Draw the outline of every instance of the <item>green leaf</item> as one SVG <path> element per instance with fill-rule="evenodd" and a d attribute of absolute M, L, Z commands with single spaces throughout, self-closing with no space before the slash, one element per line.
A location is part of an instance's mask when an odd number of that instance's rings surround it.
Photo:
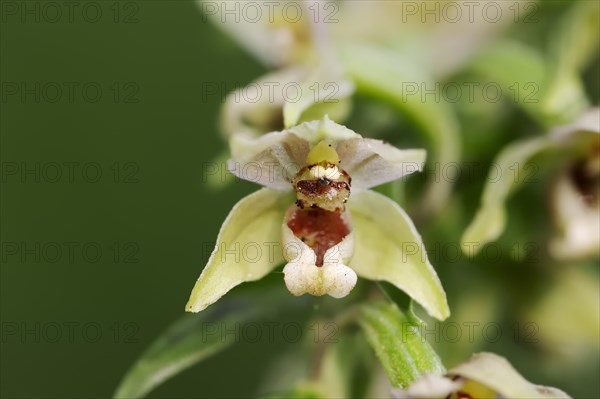
<path fill-rule="evenodd" d="M 349 74 L 357 86 L 357 90 L 387 101 L 416 124 L 429 139 L 433 150 L 433 161 L 443 165 L 460 160 L 460 139 L 458 134 L 459 126 L 457 118 L 449 104 L 440 96 L 434 100 L 424 101 L 424 90 L 435 90 L 436 86 L 432 78 L 416 65 L 409 62 L 402 54 L 380 47 L 363 43 L 359 44 L 347 44 L 341 47 L 341 58 Z M 439 176 L 431 180 L 424 202 L 431 210 L 439 210 L 445 202 L 450 192 L 454 175 L 444 179 Z"/>
<path fill-rule="evenodd" d="M 392 385 L 399 388 L 407 387 L 418 379 L 423 373 L 440 374 L 444 373 L 445 369 L 436 353 L 420 334 L 416 325 L 403 314 L 395 304 L 379 302 L 363 305 L 361 309 L 359 322 L 369 343 L 374 350 L 382 365 Z"/>
<path fill-rule="evenodd" d="M 495 161 L 488 175 L 482 196 L 481 205 L 477 211 L 473 220 L 464 232 L 461 241 L 462 248 L 465 253 L 472 256 L 482 249 L 483 245 L 498 238 L 504 230 L 506 222 L 506 212 L 504 204 L 510 193 L 518 186 L 525 181 L 529 175 L 525 172 L 529 159 L 544 150 L 554 145 L 553 141 L 547 137 L 539 137 L 539 138 L 520 140 L 508 146 L 503 150 Z"/>
<path fill-rule="evenodd" d="M 440 320 L 446 319 L 450 313 L 443 288 L 435 271 L 429 261 L 423 242 L 412 221 L 402 208 L 392 200 L 374 191 L 367 191 L 353 194 L 347 203 L 354 221 L 355 241 L 355 251 L 349 266 L 362 278 L 387 281 L 404 291 L 423 307 L 432 316 Z"/>
<path fill-rule="evenodd" d="M 191 312 L 200 312 L 219 299 L 230 290 L 241 283 L 260 279 L 270 272 L 283 261 L 281 242 L 281 231 L 285 210 L 294 201 L 288 193 L 263 188 L 239 201 L 233 208 L 223 224 L 217 238 L 215 248 L 193 289 L 185 310 Z"/>
<path fill-rule="evenodd" d="M 200 315 L 187 315 L 177 321 L 170 327 L 147 349 L 126 374 L 114 394 L 114 398 L 142 398 L 153 389 L 167 380 L 186 369 L 227 348 L 236 342 L 235 334 L 221 334 L 218 327 L 230 323 L 242 323 L 247 320 L 254 320 L 270 310 L 268 304 L 273 302 L 273 295 L 268 295 L 258 303 L 255 298 L 231 299 Z"/>

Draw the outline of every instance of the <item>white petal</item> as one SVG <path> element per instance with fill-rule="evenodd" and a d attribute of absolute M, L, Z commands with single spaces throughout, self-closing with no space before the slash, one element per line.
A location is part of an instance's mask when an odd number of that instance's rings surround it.
<path fill-rule="evenodd" d="M 235 135 L 231 138 L 230 143 L 232 158 L 228 163 L 228 169 L 235 175 L 245 180 L 278 190 L 292 190 L 291 180 L 304 165 L 306 156 L 309 150 L 308 142 L 289 132 L 285 131 L 266 134 L 258 138 L 252 138 L 245 136 Z"/>
<path fill-rule="evenodd" d="M 235 175 L 243 179 L 277 190 L 291 190 L 291 180 L 306 163 L 306 157 L 312 145 L 314 145 L 323 140 L 334 143 L 352 138 L 360 138 L 361 136 L 341 125 L 334 123 L 326 115 L 323 119 L 304 123 L 281 132 L 274 132 L 255 138 L 244 135 L 235 135 L 230 139 L 231 159 L 228 164 L 228 169 Z"/>
<path fill-rule="evenodd" d="M 374 186 L 395 180 L 411 173 L 422 170 L 426 155 L 425 149 L 400 150 L 379 140 L 364 138 L 351 130 L 330 120 L 326 115 L 323 119 L 304 123 L 283 131 L 270 133 L 257 138 L 235 135 L 230 140 L 232 159 L 229 164 L 230 171 L 238 177 L 278 190 L 291 190 L 290 181 L 306 162 L 306 157 L 311 147 L 324 140 L 334 146 L 341 160 L 340 166 L 352 177 L 352 190 L 362 191 Z"/>
<path fill-rule="evenodd" d="M 417 149 L 401 150 L 379 140 L 364 138 L 355 138 L 338 143 L 336 149 L 341 161 L 340 165 L 352 178 L 352 189 L 360 191 L 401 178 L 406 175 L 422 170 L 426 156 L 426 150 Z"/>

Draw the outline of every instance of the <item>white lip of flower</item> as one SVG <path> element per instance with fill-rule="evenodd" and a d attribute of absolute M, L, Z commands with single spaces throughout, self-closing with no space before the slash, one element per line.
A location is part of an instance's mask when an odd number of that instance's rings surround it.
<path fill-rule="evenodd" d="M 283 223 L 282 228 L 284 247 L 284 258 L 289 262 L 283 269 L 285 283 L 289 291 L 294 295 L 298 296 L 308 293 L 312 295 L 319 296 L 327 294 L 336 298 L 342 298 L 349 294 L 357 282 L 357 274 L 345 264 L 351 258 L 354 248 L 354 235 L 352 231 L 352 224 L 349 213 L 346 212 L 342 217 L 351 231 L 339 243 L 331 247 L 324 253 L 322 265 L 318 266 L 317 253 L 293 233 L 287 223 Z M 296 210 L 294 204 L 288 211 L 286 221 L 290 219 L 288 215 Z"/>
<path fill-rule="evenodd" d="M 422 169 L 426 154 L 424 150 L 401 150 L 379 140 L 365 138 L 325 117 L 321 120 L 306 122 L 283 131 L 266 134 L 256 138 L 234 135 L 230 141 L 232 158 L 229 163 L 229 171 L 241 178 L 266 186 L 242 199 L 234 206 L 220 229 L 213 252 L 195 284 L 186 307 L 186 311 L 199 312 L 218 300 L 231 289 L 242 283 L 261 279 L 286 260 L 284 281 L 292 294 L 330 295 L 338 298 L 347 295 L 355 285 L 357 276 L 371 280 L 388 282 L 407 293 L 433 317 L 443 320 L 449 316 L 446 296 L 435 271 L 429 261 L 421 238 L 410 218 L 398 204 L 385 196 L 369 190 L 374 186 L 395 180 Z M 250 259 L 239 252 L 251 247 L 263 247 L 262 256 Z M 290 194 L 296 192 L 296 206 Z M 404 247 L 411 244 L 410 252 Z"/>

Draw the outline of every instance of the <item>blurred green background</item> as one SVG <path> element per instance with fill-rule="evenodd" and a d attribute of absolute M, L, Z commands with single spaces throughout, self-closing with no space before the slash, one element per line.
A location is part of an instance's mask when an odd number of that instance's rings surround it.
<path fill-rule="evenodd" d="M 2 83 L 0 120 L 2 171 L 1 210 L 2 265 L 0 283 L 2 331 L 0 362 L 0 396 L 8 398 L 90 398 L 110 396 L 131 364 L 166 327 L 180 317 L 191 288 L 209 254 L 222 221 L 237 200 L 257 187 L 241 181 L 217 193 L 209 190 L 203 178 L 206 164 L 226 147 L 218 133 L 217 116 L 226 92 L 262 75 L 265 69 L 202 17 L 193 1 L 100 2 L 82 14 L 86 2 L 79 3 L 71 19 L 63 5 L 60 21 L 52 22 L 55 13 L 41 2 L 2 2 L 0 79 Z M 243 343 L 189 370 L 158 388 L 149 397 L 249 397 L 258 389 L 264 364 L 286 345 L 280 342 L 273 345 Z M 492 296 L 503 305 L 494 318 L 509 327 L 515 318 L 509 312 L 512 302 L 523 299 L 511 291 L 519 281 L 525 290 L 532 284 L 544 285 L 544 268 L 525 268 L 504 258 L 483 270 L 474 262 L 433 262 L 447 291 L 452 309 L 462 303 L 483 306 L 466 315 L 485 314 L 485 296 Z M 507 357 L 531 381 L 560 387 L 576 397 L 599 397 L 598 354 L 593 352 L 574 367 L 559 360 L 549 362 L 540 348 L 513 341 L 507 332 L 501 341 L 483 346 Z M 536 202 L 543 196 L 543 187 L 533 186 L 511 200 L 511 206 L 532 221 L 545 219 Z M 460 232 L 466 224 L 460 217 L 447 216 L 423 232 L 427 244 Z M 498 141 L 507 142 L 532 125 L 515 110 L 512 119 L 500 121 L 497 128 L 507 133 Z M 477 128 L 471 128 L 471 146 L 480 149 L 474 160 L 486 160 L 497 154 L 498 142 L 475 136 Z M 463 190 L 471 213 L 481 191 L 481 181 L 461 181 L 456 190 Z M 467 358 L 468 347 L 439 349 L 449 366 Z M 598 61 L 588 71 L 591 97 L 597 102 Z M 253 288 L 239 287 L 238 292 L 273 284 L 285 291 L 278 274 Z M 319 315 L 319 300 L 304 300 L 311 318 Z M 206 93 L 207 83 L 224 86 L 217 94 Z M 357 116 L 348 127 L 365 125 Z M 518 220 L 508 227 L 516 231 L 522 227 Z M 552 17 L 562 12 L 558 6 L 549 12 Z M 597 262 L 586 265 L 596 273 Z M 31 7 L 24 15 L 21 7 Z"/>
<path fill-rule="evenodd" d="M 3 97 L 1 115 L 1 155 L 4 168 L 25 166 L 34 170 L 33 175 L 6 174 L 2 182 L 1 207 L 3 254 L 1 273 L 1 315 L 3 324 L 0 387 L 2 397 L 110 397 L 125 371 L 146 346 L 171 322 L 181 316 L 190 290 L 211 248 L 202 243 L 213 243 L 224 216 L 241 195 L 253 191 L 251 185 L 236 184 L 217 196 L 203 188 L 201 167 L 225 146 L 216 131 L 216 116 L 221 103 L 220 95 L 201 97 L 203 82 L 244 83 L 262 72 L 261 67 L 203 19 L 192 1 L 152 1 L 129 3 L 98 2 L 103 16 L 95 23 L 87 22 L 79 12 L 86 3 L 80 3 L 71 22 L 66 14 L 56 23 L 35 20 L 36 16 L 3 15 L 1 31 L 1 77 L 4 95 L 9 93 L 13 83 L 34 89 L 39 82 L 39 103 L 33 93 L 22 100 L 19 94 Z M 230 359 L 225 358 L 194 370 L 162 392 L 162 396 L 197 396 L 201 386 L 206 397 L 244 395 L 252 387 L 255 370 L 248 364 L 238 383 L 225 385 L 211 377 L 225 371 Z M 39 243 L 38 255 L 20 257 L 20 249 L 34 248 Z M 16 7 L 40 7 L 44 2 L 18 2 Z M 63 88 L 62 98 L 53 102 L 56 84 Z M 59 165 L 62 177 L 55 182 L 55 164 Z M 252 346 L 247 357 L 236 361 L 252 363 Z M 97 102 L 93 102 L 98 85 L 103 90 Z M 31 335 L 21 336 L 23 328 L 35 330 Z M 62 337 L 53 342 L 57 324 Z M 122 14 L 115 23 L 115 3 Z M 74 95 L 69 97 L 68 86 L 74 85 Z M 8 254 L 16 244 L 19 254 Z M 62 249 L 62 255 L 55 255 L 56 245 Z M 20 331 L 11 336 L 14 325 Z M 138 21 L 125 21 L 125 15 Z"/>

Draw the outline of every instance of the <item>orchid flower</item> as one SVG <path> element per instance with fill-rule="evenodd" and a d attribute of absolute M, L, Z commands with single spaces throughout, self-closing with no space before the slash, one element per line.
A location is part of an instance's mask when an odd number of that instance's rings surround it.
<path fill-rule="evenodd" d="M 467 253 L 473 254 L 472 248 L 476 251 L 482 248 L 483 244 L 497 239 L 504 230 L 507 217 L 504 202 L 523 179 L 514 176 L 523 176 L 528 161 L 537 154 L 549 150 L 563 152 L 569 159 L 568 163 L 559 173 L 553 188 L 552 207 L 556 230 L 555 235 L 550 244 L 550 252 L 557 259 L 598 256 L 600 252 L 598 244 L 600 235 L 600 108 L 595 108 L 587 111 L 572 123 L 553 129 L 548 135 L 519 141 L 505 148 L 498 157 L 495 170 L 491 172 L 482 197 L 482 203 L 473 220 L 464 233 L 462 239 L 463 247 Z M 495 178 L 498 168 L 500 172 L 500 178 Z"/>
<path fill-rule="evenodd" d="M 406 389 L 393 390 L 394 396 L 399 399 L 461 399 L 465 398 L 490 399 L 498 398 L 511 399 L 531 398 L 540 399 L 550 398 L 563 399 L 570 398 L 565 392 L 555 388 L 532 384 L 519 374 L 506 359 L 495 354 L 485 352 L 474 355 L 467 361 L 451 369 L 444 375 L 426 374 Z"/>
<path fill-rule="evenodd" d="M 428 259 L 421 239 L 412 221 L 396 202 L 368 188 L 398 179 L 422 169 L 426 154 L 424 150 L 400 150 L 379 140 L 365 138 L 325 117 L 321 120 L 306 122 L 289 129 L 257 137 L 233 136 L 230 143 L 233 158 L 229 162 L 229 170 L 239 177 L 266 186 L 236 204 L 222 226 L 213 252 L 193 289 L 186 311 L 200 312 L 242 282 L 259 280 L 285 260 L 284 280 L 289 292 L 298 296 L 306 293 L 318 296 L 327 294 L 337 298 L 349 295 L 359 276 L 367 279 L 387 281 L 406 292 L 433 317 L 444 320 L 449 314 L 445 294 L 438 278 Z"/>

